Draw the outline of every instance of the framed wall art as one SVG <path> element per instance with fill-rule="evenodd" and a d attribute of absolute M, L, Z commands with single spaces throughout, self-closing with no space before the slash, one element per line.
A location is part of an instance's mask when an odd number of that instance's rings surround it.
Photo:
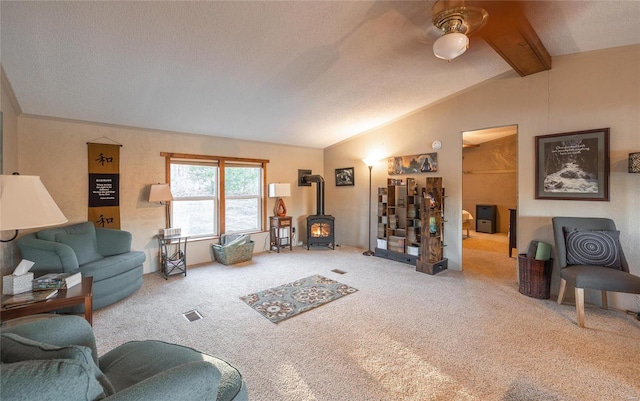
<path fill-rule="evenodd" d="M 354 186 L 354 167 L 350 167 L 346 168 L 341 168 L 335 169 L 336 186 Z"/>
<path fill-rule="evenodd" d="M 576 200 L 609 201 L 609 174 L 610 170 L 609 147 L 609 128 L 602 128 L 590 130 L 539 136 L 535 137 L 536 164 L 535 193 L 535 199 Z"/>
<path fill-rule="evenodd" d="M 388 174 L 391 175 L 408 174 L 428 172 L 437 172 L 437 153 L 430 153 L 415 155 L 392 157 L 388 158 Z"/>

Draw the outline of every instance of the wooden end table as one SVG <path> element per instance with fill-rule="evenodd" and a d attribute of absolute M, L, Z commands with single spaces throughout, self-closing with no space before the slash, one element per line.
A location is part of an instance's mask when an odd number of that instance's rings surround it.
<path fill-rule="evenodd" d="M 4 321 L 26 316 L 47 312 L 75 305 L 84 304 L 85 310 L 84 314 L 87 321 L 92 325 L 92 309 L 93 305 L 92 292 L 93 277 L 83 277 L 81 283 L 65 290 L 59 290 L 57 295 L 45 301 L 37 302 L 17 307 L 7 308 L 3 306 L 0 310 L 0 321 Z M 8 299 L 12 295 L 3 295 L 2 300 Z"/>

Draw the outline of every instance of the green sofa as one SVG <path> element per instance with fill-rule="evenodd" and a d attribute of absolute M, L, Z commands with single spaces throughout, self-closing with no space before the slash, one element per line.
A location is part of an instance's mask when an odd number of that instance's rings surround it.
<path fill-rule="evenodd" d="M 98 309 L 116 302 L 132 294 L 141 287 L 143 280 L 143 263 L 146 258 L 144 253 L 139 251 L 131 251 L 132 236 L 129 232 L 116 229 L 96 228 L 90 221 L 67 226 L 43 230 L 20 237 L 17 242 L 22 258 L 35 263 L 31 269 L 36 277 L 49 273 L 73 273 L 80 271 L 84 277 L 93 276 L 93 309 Z M 83 313 L 84 306 L 68 308 L 70 313 Z"/>
<path fill-rule="evenodd" d="M 244 401 L 248 400 L 246 385 L 239 371 L 225 361 L 187 347 L 153 340 L 127 342 L 98 358 L 94 335 L 90 325 L 82 318 L 75 316 L 59 316 L 1 328 L 0 333 L 0 397 L 3 401 L 24 400 L 115 400 L 126 401 L 191 400 Z"/>

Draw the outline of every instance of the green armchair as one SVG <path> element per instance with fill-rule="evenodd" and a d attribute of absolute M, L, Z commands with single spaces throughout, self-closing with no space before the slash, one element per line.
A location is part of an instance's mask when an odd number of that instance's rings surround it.
<path fill-rule="evenodd" d="M 0 349 L 2 361 L 0 365 L 0 397 L 3 401 L 44 399 L 49 400 L 96 400 L 100 399 L 124 401 L 191 400 L 248 401 L 246 385 L 239 371 L 225 361 L 187 347 L 153 340 L 128 342 L 98 357 L 93 332 L 90 325 L 82 318 L 75 316 L 60 316 L 3 328 L 0 332 Z"/>
<path fill-rule="evenodd" d="M 141 287 L 143 282 L 143 264 L 146 258 L 143 252 L 131 250 L 132 236 L 128 231 L 95 227 L 90 221 L 66 226 L 47 229 L 21 236 L 17 241 L 22 257 L 35 263 L 31 270 L 36 277 L 49 273 L 70 273 L 81 272 L 84 277 L 93 276 L 93 309 L 98 309 L 114 303 L 131 295 Z M 84 313 L 84 306 L 68 308 L 71 313 Z"/>

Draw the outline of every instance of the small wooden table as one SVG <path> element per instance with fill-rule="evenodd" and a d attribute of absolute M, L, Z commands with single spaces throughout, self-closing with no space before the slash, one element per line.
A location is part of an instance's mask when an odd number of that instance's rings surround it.
<path fill-rule="evenodd" d="M 276 216 L 270 216 L 270 250 L 276 250 L 278 253 L 288 245 L 289 249 L 292 250 L 292 216 L 286 216 L 282 217 Z M 283 235 L 283 231 L 287 233 Z"/>
<path fill-rule="evenodd" d="M 20 317 L 27 316 L 59 309 L 80 304 L 84 304 L 85 310 L 85 318 L 92 326 L 92 291 L 93 277 L 83 277 L 82 283 L 65 290 L 59 290 L 57 295 L 45 301 L 37 302 L 17 307 L 9 308 L 2 307 L 0 310 L 0 321 L 4 321 Z M 2 300 L 8 299 L 12 295 L 3 295 Z"/>

